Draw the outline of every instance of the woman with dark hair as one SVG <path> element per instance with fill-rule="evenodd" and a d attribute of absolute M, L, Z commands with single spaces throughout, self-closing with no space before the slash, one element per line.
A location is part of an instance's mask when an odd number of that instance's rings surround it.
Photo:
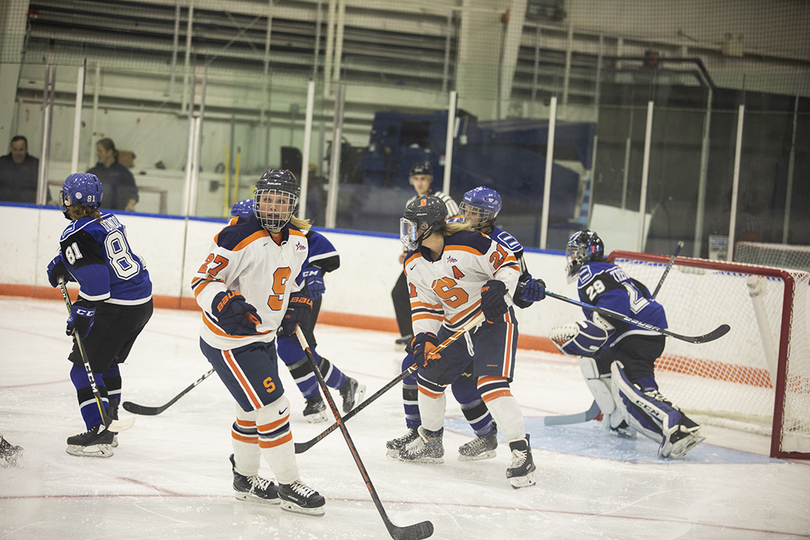
<path fill-rule="evenodd" d="M 105 196 L 103 206 L 108 209 L 114 210 L 133 211 L 138 200 L 138 189 L 132 174 L 118 159 L 118 152 L 112 139 L 104 138 L 97 142 L 96 148 L 98 164 L 86 172 L 96 175 L 102 183 Z"/>

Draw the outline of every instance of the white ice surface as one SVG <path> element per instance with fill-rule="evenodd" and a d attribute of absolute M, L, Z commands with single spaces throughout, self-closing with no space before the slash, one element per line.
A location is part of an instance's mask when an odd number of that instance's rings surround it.
<path fill-rule="evenodd" d="M 504 475 L 509 459 L 508 447 L 502 441 L 495 459 L 473 463 L 457 461 L 456 447 L 470 438 L 457 405 L 449 396 L 444 465 L 418 465 L 399 462 L 385 456 L 385 441 L 405 432 L 398 386 L 345 423 L 389 517 L 399 527 L 429 519 L 436 528 L 432 538 L 460 540 L 491 539 L 777 539 L 810 538 L 810 466 L 805 462 L 767 459 L 768 442 L 757 436 L 704 427 L 708 439 L 679 462 L 659 461 L 651 441 L 624 442 L 604 432 L 597 423 L 543 430 L 541 416 L 584 411 L 592 401 L 575 363 L 564 357 L 520 350 L 513 390 L 527 419 L 537 465 L 537 486 L 513 491 Z M 64 334 L 65 306 L 55 301 L 0 297 L 0 432 L 25 450 L 19 468 L 0 468 L 0 539 L 247 539 L 383 539 L 389 536 L 339 430 L 297 457 L 303 480 L 327 497 L 326 516 L 313 517 L 283 512 L 277 507 L 237 502 L 232 493 L 230 426 L 234 418 L 234 402 L 215 374 L 158 417 L 138 417 L 135 427 L 119 435 L 120 445 L 111 459 L 76 458 L 65 453 L 65 438 L 85 430 L 79 415 L 66 357 L 72 342 Z M 210 369 L 198 346 L 198 314 L 189 311 L 157 310 L 123 368 L 124 399 L 147 405 L 161 405 Z M 399 372 L 402 353 L 393 351 L 394 334 L 320 325 L 317 329 L 318 351 L 375 392 Z M 306 441 L 321 432 L 328 424 L 308 424 L 302 419 L 303 400 L 283 366 L 282 379 L 293 406 L 292 424 L 295 440 Z M 261 474 L 273 476 L 265 463 Z"/>

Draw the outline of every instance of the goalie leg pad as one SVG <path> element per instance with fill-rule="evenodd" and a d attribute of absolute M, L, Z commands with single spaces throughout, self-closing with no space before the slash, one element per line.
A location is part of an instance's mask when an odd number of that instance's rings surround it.
<path fill-rule="evenodd" d="M 655 391 L 644 393 L 626 377 L 621 362 L 616 361 L 611 365 L 612 381 L 612 389 L 615 403 L 622 412 L 624 419 L 629 425 L 649 438 L 661 444 L 667 441 L 669 436 L 678 428 L 682 417 L 681 413 Z"/>
<path fill-rule="evenodd" d="M 595 359 L 588 357 L 578 357 L 579 364 L 587 385 L 599 407 L 602 412 L 606 417 L 610 415 L 614 412 L 616 408 L 611 388 L 611 374 L 603 375 L 600 374 Z"/>

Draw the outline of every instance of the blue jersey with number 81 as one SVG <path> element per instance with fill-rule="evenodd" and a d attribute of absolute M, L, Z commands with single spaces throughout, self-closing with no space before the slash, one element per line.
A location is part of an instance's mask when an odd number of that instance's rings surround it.
<path fill-rule="evenodd" d="M 152 286 L 146 266 L 142 258 L 133 252 L 126 237 L 125 228 L 112 213 L 102 213 L 99 220 L 87 217 L 73 221 L 63 232 L 60 239 L 60 250 L 64 265 L 80 285 L 80 297 L 92 302 L 102 301 L 122 305 L 136 305 L 144 303 L 151 298 Z"/>
<path fill-rule="evenodd" d="M 601 262 L 591 262 L 582 266 L 578 275 L 577 285 L 581 301 L 619 313 L 625 316 L 664 329 L 668 328 L 664 308 L 652 298 L 646 286 L 628 276 L 621 267 L 611 263 Z M 604 346 L 605 348 L 629 335 L 661 335 L 655 332 L 643 329 L 621 321 L 607 317 L 603 317 L 616 328 L 616 332 L 612 334 Z M 588 318 L 592 319 L 594 311 L 582 308 Z"/>

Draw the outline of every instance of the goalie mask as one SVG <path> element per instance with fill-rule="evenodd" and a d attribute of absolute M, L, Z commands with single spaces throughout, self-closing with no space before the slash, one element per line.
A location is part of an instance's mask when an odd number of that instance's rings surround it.
<path fill-rule="evenodd" d="M 268 169 L 256 183 L 256 190 L 254 194 L 254 214 L 264 229 L 274 232 L 278 232 L 289 223 L 297 206 L 300 193 L 300 187 L 294 175 L 288 170 Z"/>
<path fill-rule="evenodd" d="M 498 192 L 484 186 L 479 186 L 465 193 L 463 200 L 459 206 L 461 215 L 471 223 L 473 230 L 480 231 L 492 228 L 495 220 L 502 207 L 502 201 Z"/>
<path fill-rule="evenodd" d="M 63 183 L 59 196 L 61 209 L 66 212 L 68 207 L 74 204 L 84 205 L 95 208 L 99 207 L 102 199 L 103 189 L 101 182 L 94 174 L 86 173 L 75 173 L 68 176 Z"/>
<path fill-rule="evenodd" d="M 404 246 L 410 251 L 417 249 L 421 244 L 422 240 L 434 232 L 443 230 L 446 224 L 447 210 L 445 203 L 440 199 L 434 196 L 425 196 L 417 199 L 408 204 L 400 221 L 400 239 Z"/>
<path fill-rule="evenodd" d="M 583 230 L 575 233 L 570 237 L 566 249 L 566 258 L 568 262 L 566 266 L 567 279 L 569 283 L 573 282 L 578 274 L 582 266 L 593 261 L 601 261 L 604 257 L 604 245 L 602 241 L 594 231 L 588 230 Z"/>

